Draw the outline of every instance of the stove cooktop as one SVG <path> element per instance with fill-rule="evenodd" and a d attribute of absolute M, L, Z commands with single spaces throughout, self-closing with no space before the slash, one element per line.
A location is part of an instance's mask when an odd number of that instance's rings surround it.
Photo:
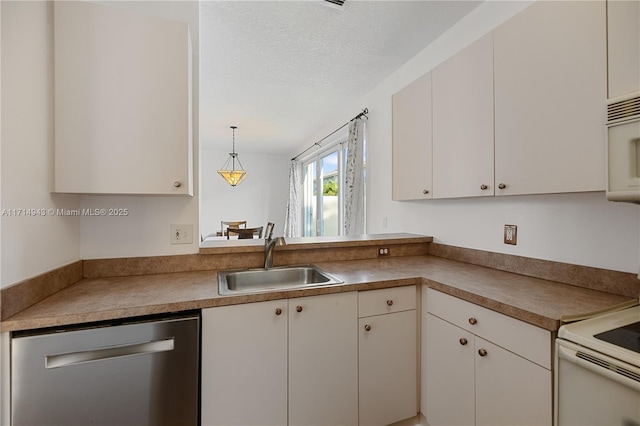
<path fill-rule="evenodd" d="M 640 354 L 640 321 L 594 335 L 594 337 L 601 340 L 633 351 Z"/>
<path fill-rule="evenodd" d="M 558 331 L 558 340 L 571 342 L 629 364 L 640 369 L 640 311 L 640 305 L 631 307 L 579 321 L 563 325 Z"/>

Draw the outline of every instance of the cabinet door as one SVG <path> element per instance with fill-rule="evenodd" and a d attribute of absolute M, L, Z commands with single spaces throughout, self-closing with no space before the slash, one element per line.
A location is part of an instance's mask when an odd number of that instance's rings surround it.
<path fill-rule="evenodd" d="M 165 194 L 192 194 L 191 87 L 191 50 L 189 28 L 185 23 L 136 14 L 113 7 L 85 2 L 54 2 L 55 27 L 55 191 L 74 193 Z"/>
<path fill-rule="evenodd" d="M 387 425 L 417 415 L 417 387 L 416 310 L 375 316 L 359 319 L 359 425 Z"/>
<path fill-rule="evenodd" d="M 494 30 L 495 118 L 495 169 L 496 195 L 599 191 L 605 189 L 605 155 L 606 46 L 605 5 L 603 1 L 541 1 L 535 3 Z"/>
<path fill-rule="evenodd" d="M 548 370 L 498 346 L 480 338 L 476 337 L 475 371 L 476 377 L 476 424 L 489 426 L 506 425 L 512 426 L 521 425 L 552 425 L 552 373 Z M 484 356 L 478 355 L 481 350 L 487 351 Z"/>
<path fill-rule="evenodd" d="M 640 91 L 640 1 L 618 0 L 607 0 L 607 32 L 608 54 L 608 97 L 613 98 L 634 92 Z"/>
<path fill-rule="evenodd" d="M 393 141 L 392 146 L 392 200 L 411 200 L 432 198 L 432 108 L 431 85 L 431 71 L 393 95 L 392 102 Z"/>
<path fill-rule="evenodd" d="M 305 297 L 289 300 L 289 425 L 354 425 L 358 423 L 358 365 L 357 296 L 356 292 Z"/>
<path fill-rule="evenodd" d="M 465 197 L 474 196 L 494 196 L 494 148 L 493 77 L 493 38 L 491 32 L 432 70 L 433 88 L 433 198 Z"/>
<path fill-rule="evenodd" d="M 287 300 L 280 300 L 206 309 L 202 311 L 201 424 L 205 426 L 214 425 L 287 425 Z"/>
<path fill-rule="evenodd" d="M 430 426 L 446 425 L 457 425 L 466 426 L 475 424 L 474 354 L 474 335 L 431 314 L 427 314 L 426 322 L 427 326 L 427 353 L 423 360 L 423 368 L 426 368 L 426 399 L 427 405 L 425 415 Z"/>

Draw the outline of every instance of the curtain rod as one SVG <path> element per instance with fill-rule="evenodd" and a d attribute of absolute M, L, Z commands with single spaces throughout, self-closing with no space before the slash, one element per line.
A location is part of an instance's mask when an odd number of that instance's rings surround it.
<path fill-rule="evenodd" d="M 291 159 L 292 161 L 297 159 L 311 149 L 315 147 L 321 147 L 320 143 L 340 130 L 346 126 L 354 120 L 358 119 L 362 117 L 368 118 L 367 116 L 368 112 L 368 108 L 364 108 L 361 113 L 358 114 L 346 123 L 341 126 L 306 149 Z"/>

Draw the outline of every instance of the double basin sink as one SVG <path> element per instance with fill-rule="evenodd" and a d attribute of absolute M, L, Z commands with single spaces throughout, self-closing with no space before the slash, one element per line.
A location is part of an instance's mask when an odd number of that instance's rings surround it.
<path fill-rule="evenodd" d="M 291 266 L 268 268 L 222 271 L 218 272 L 219 295 L 225 295 L 270 291 L 295 289 L 339 284 L 344 282 L 327 273 L 314 265 L 303 265 L 301 266 Z"/>

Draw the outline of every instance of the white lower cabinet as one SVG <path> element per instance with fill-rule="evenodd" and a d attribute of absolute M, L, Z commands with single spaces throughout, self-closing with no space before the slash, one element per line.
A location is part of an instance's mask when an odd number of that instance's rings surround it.
<path fill-rule="evenodd" d="M 202 309 L 201 422 L 203 426 L 215 425 L 287 425 L 287 360 L 288 356 L 287 335 L 287 300 L 271 301 Z"/>
<path fill-rule="evenodd" d="M 343 293 L 202 309 L 202 364 L 201 425 L 356 425 L 358 420 L 357 292 Z"/>
<path fill-rule="evenodd" d="M 429 289 L 427 293 L 426 333 L 426 355 L 423 360 L 426 405 L 423 409 L 429 425 L 552 425 L 552 408 L 551 333 L 531 325 L 445 294 Z"/>
<path fill-rule="evenodd" d="M 430 425 L 475 425 L 475 372 L 473 347 L 474 343 L 474 335 L 428 313 L 426 326 L 427 346 L 426 365 L 423 361 L 423 368 L 426 368 L 426 409 L 422 407 Z"/>
<path fill-rule="evenodd" d="M 350 293 L 313 296 L 289 300 L 289 425 L 356 425 L 358 421 L 358 405 L 357 394 L 358 390 L 357 303 L 357 292 Z"/>
<path fill-rule="evenodd" d="M 417 408 L 416 295 L 415 286 L 359 292 L 359 424 L 368 426 L 375 425 L 385 425 L 416 416 Z"/>

